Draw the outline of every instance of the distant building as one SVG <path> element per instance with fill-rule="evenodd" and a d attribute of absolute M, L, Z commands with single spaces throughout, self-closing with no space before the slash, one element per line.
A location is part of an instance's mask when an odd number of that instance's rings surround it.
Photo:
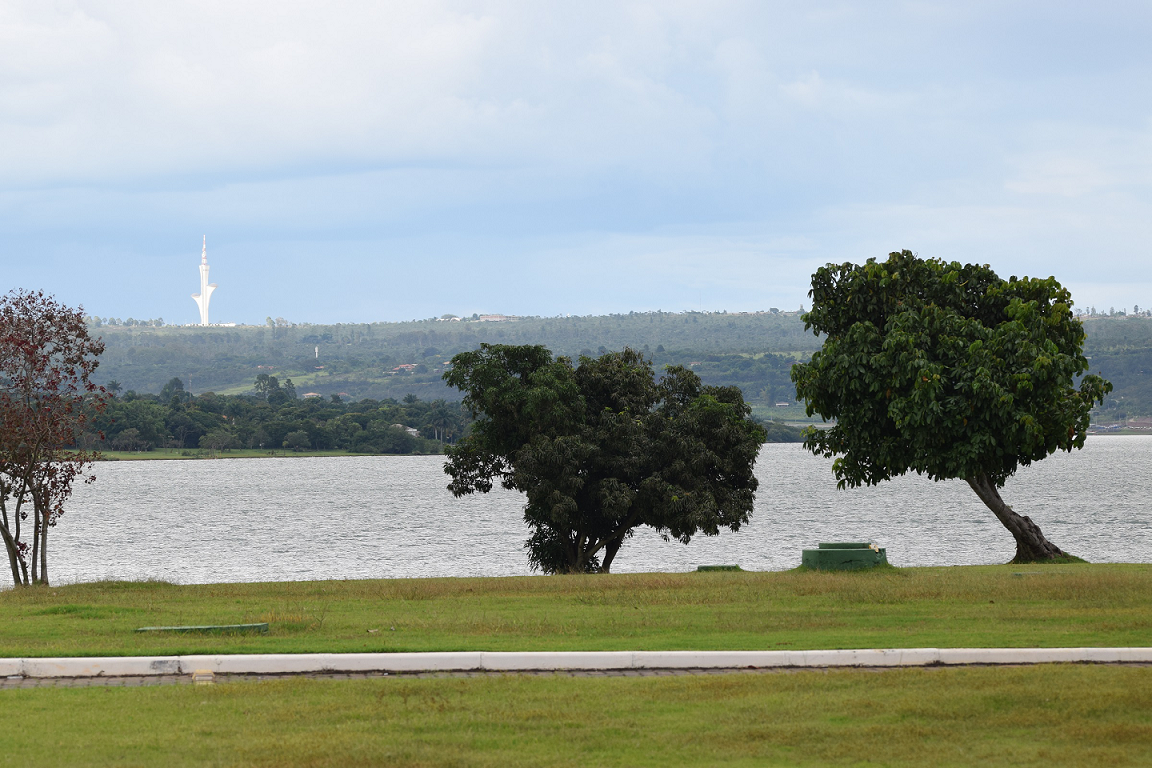
<path fill-rule="evenodd" d="M 198 306 L 200 315 L 200 325 L 209 325 L 209 303 L 211 295 L 217 287 L 215 283 L 209 284 L 209 268 L 206 257 L 206 236 L 205 234 L 202 249 L 202 257 L 200 267 L 200 292 L 191 296 Z"/>

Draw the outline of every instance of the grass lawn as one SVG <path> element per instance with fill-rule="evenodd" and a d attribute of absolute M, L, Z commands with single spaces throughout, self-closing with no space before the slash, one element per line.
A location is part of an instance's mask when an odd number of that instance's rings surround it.
<path fill-rule="evenodd" d="M 1012 668 L 948 668 L 872 671 L 829 671 L 664 678 L 489 677 L 466 679 L 417 679 L 397 677 L 354 681 L 294 680 L 191 687 L 0 690 L 0 750 L 10 765 L 105 765 L 500 766 L 801 766 L 824 765 L 893 766 L 1142 766 L 1152 764 L 1152 668 L 1073 665 Z"/>
<path fill-rule="evenodd" d="M 533 650 L 800 649 L 902 647 L 1152 646 L 1152 565 L 1086 565 L 914 568 L 848 573 L 798 572 L 661 574 L 299 582 L 178 586 L 159 582 L 108 582 L 0 591 L 0 657 L 219 653 Z M 205 636 L 138 634 L 132 631 L 141 626 L 258 623 L 270 622 L 268 635 Z"/>

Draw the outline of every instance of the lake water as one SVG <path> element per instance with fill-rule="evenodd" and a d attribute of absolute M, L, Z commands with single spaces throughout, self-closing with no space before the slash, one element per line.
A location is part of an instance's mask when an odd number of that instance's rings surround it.
<path fill-rule="evenodd" d="M 155 578 L 181 583 L 432 576 L 516 575 L 528 573 L 521 496 L 502 490 L 455 500 L 447 490 L 442 457 L 373 457 L 114 462 L 97 464 L 97 483 L 79 487 L 62 522 L 52 531 L 50 573 L 54 582 Z M 890 563 L 900 566 L 1003 563 L 1015 554 L 1012 538 L 962 481 L 936 483 L 914 476 L 863 489 L 837 491 L 828 460 L 813 457 L 796 444 L 766 444 L 755 470 L 761 483 L 751 523 L 738 532 L 698 538 L 687 546 L 665 542 L 648 529 L 640 529 L 615 558 L 615 572 L 694 570 L 700 564 L 737 563 L 749 570 L 789 569 L 799 564 L 801 550 L 822 541 L 873 541 L 887 548 Z M 1095 562 L 1152 562 L 1152 436 L 1090 438 L 1083 451 L 1054 455 L 1012 477 L 1001 494 L 1019 513 L 1031 516 L 1059 547 Z"/>

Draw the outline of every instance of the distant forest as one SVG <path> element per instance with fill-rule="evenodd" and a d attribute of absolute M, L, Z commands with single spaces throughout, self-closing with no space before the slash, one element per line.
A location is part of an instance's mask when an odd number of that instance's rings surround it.
<path fill-rule="evenodd" d="M 1100 316 L 1085 319 L 1086 340 L 1085 351 L 1090 363 L 1092 372 L 1099 372 L 1113 383 L 1115 389 L 1097 410 L 1096 417 L 1098 421 L 1114 422 L 1132 418 L 1152 418 L 1152 318 L 1137 316 L 1122 316 L 1112 317 Z"/>
<path fill-rule="evenodd" d="M 158 393 L 176 377 L 190 393 L 254 394 L 256 377 L 263 374 L 292 380 L 296 393 L 348 400 L 402 401 L 409 394 L 424 402 L 459 401 L 459 393 L 444 386 L 440 376 L 453 354 L 475 348 L 481 343 L 542 344 L 562 356 L 594 355 L 628 346 L 644 352 L 658 367 L 675 363 L 691 367 L 707 384 L 740 386 L 747 401 L 761 408 L 795 400 L 789 373 L 791 364 L 818 349 L 822 340 L 805 330 L 798 313 L 685 313 L 649 312 L 599 316 L 552 318 L 527 317 L 501 321 L 445 319 L 395 323 L 317 325 L 271 321 L 268 326 L 213 327 L 93 324 L 93 334 L 102 336 L 107 346 L 95 379 L 102 384 L 116 383 L 122 393 Z M 1093 369 L 1112 381 L 1116 389 L 1098 411 L 1099 421 L 1152 416 L 1152 318 L 1140 316 L 1085 317 L 1086 351 Z"/>
<path fill-rule="evenodd" d="M 292 379 L 297 391 L 347 399 L 400 399 L 412 393 L 424 401 L 461 399 L 459 393 L 446 387 L 440 377 L 448 361 L 458 352 L 475 349 L 482 342 L 508 344 L 543 344 L 559 356 L 595 355 L 629 346 L 644 352 L 656 365 L 681 364 L 692 367 L 709 384 L 740 386 L 749 400 L 764 404 L 793 398 L 789 370 L 794 358 L 812 353 L 821 343 L 793 314 L 679 314 L 655 312 L 595 317 L 529 318 L 498 322 L 435 320 L 399 323 L 209 327 L 145 326 L 92 328 L 107 344 L 96 376 L 101 383 L 118 382 L 123 391 L 157 393 L 172 378 L 179 377 L 189 392 L 250 393 L 256 376 L 263 373 Z"/>
<path fill-rule="evenodd" d="M 459 403 L 421 401 L 411 394 L 402 401 L 365 399 L 350 404 L 339 397 L 298 399 L 289 380 L 282 385 L 275 377 L 264 376 L 256 393 L 242 396 L 223 396 L 208 392 L 195 397 L 184 391 L 178 378 L 167 383 L 159 395 L 130 392 L 116 394 L 80 441 L 83 447 L 102 450 L 145 451 L 157 448 L 199 449 L 213 454 L 241 448 L 275 451 L 344 451 L 369 454 L 441 453 L 444 443 L 452 443 L 466 432 L 470 419 Z"/>

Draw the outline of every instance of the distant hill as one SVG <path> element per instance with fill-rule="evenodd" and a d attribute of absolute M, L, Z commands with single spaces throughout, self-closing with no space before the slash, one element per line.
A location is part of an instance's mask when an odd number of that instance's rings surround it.
<path fill-rule="evenodd" d="M 237 394 L 250 390 L 257 374 L 264 373 L 292 379 L 299 393 L 314 391 L 323 395 L 344 393 L 353 398 L 399 398 L 411 392 L 426 401 L 438 398 L 459 399 L 459 394 L 444 387 L 439 375 L 455 353 L 476 348 L 480 343 L 543 344 L 556 353 L 575 357 L 629 346 L 646 352 L 658 365 L 692 362 L 711 383 L 739 384 L 763 402 L 790 397 L 789 361 L 819 348 L 819 339 L 804 330 L 797 314 L 654 313 L 560 318 L 527 318 L 498 322 L 432 320 L 398 323 L 216 327 L 94 327 L 107 344 L 97 376 L 101 384 L 116 379 L 125 391 L 158 392 L 172 377 L 180 377 L 189 391 Z"/>
<path fill-rule="evenodd" d="M 1085 352 L 1091 365 L 1091 372 L 1099 372 L 1113 383 L 1114 390 L 1096 412 L 1097 421 L 1118 421 L 1128 418 L 1152 416 L 1152 318 L 1135 316 L 1085 318 L 1086 343 Z"/>
<path fill-rule="evenodd" d="M 657 365 L 688 364 L 708 383 L 740 386 L 749 402 L 768 407 L 795 397 L 787 371 L 794 360 L 807 358 L 822 341 L 804 329 L 798 313 L 757 313 L 751 314 L 651 312 L 601 316 L 553 318 L 530 317 L 498 322 L 436 320 L 396 323 L 214 327 L 94 327 L 107 344 L 96 379 L 102 384 L 116 379 L 124 390 L 157 393 L 172 377 L 179 377 L 191 392 L 248 393 L 260 372 L 292 379 L 298 393 L 345 394 L 352 398 L 402 398 L 411 392 L 423 400 L 460 399 L 439 380 L 445 364 L 455 353 L 476 348 L 480 343 L 543 344 L 558 354 L 574 356 L 630 347 L 645 351 Z M 1086 318 L 1086 351 L 1093 368 L 1114 382 L 1115 390 L 1098 413 L 1104 419 L 1152 415 L 1152 318 L 1130 316 Z"/>

